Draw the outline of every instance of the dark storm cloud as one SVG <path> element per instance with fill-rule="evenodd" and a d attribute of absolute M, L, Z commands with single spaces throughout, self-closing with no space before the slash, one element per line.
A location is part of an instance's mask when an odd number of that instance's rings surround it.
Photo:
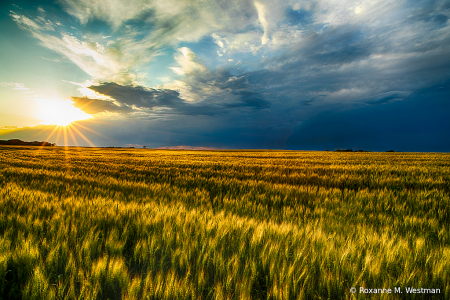
<path fill-rule="evenodd" d="M 366 103 L 374 104 L 378 101 L 381 103 L 404 97 L 388 96 L 384 99 L 378 99 L 378 95 L 396 90 L 401 94 L 420 89 L 443 81 L 450 77 L 450 37 L 449 33 L 441 35 L 432 34 L 434 27 L 422 29 L 430 35 L 413 35 L 398 46 L 393 45 L 396 41 L 383 32 L 375 32 L 356 26 L 343 25 L 331 28 L 327 28 L 324 32 L 311 34 L 298 43 L 294 43 L 285 49 L 283 54 L 269 58 L 264 61 L 268 69 L 250 73 L 247 77 L 250 82 L 257 82 L 262 88 L 261 92 L 271 91 L 274 97 L 266 99 L 273 100 L 282 94 L 284 106 L 295 103 L 309 103 L 318 99 L 327 100 L 331 104 L 348 102 L 359 100 L 361 104 Z"/>
<path fill-rule="evenodd" d="M 177 91 L 166 89 L 157 89 L 147 88 L 140 86 L 125 86 L 112 82 L 105 82 L 98 85 L 94 85 L 87 87 L 90 89 L 99 93 L 113 98 L 120 103 L 130 106 L 134 105 L 141 108 L 166 107 L 176 107 L 183 104 L 183 100 L 179 98 L 179 94 Z"/>
<path fill-rule="evenodd" d="M 260 94 L 256 92 L 246 90 L 242 90 L 240 91 L 233 91 L 233 94 L 238 96 L 241 101 L 238 102 L 225 104 L 226 107 L 231 107 L 229 108 L 238 107 L 249 107 L 260 108 L 264 108 L 268 107 L 268 102 L 263 99 L 262 99 Z"/>
<path fill-rule="evenodd" d="M 395 101 L 400 101 L 410 94 L 411 93 L 406 92 L 392 91 L 393 92 L 388 92 L 377 95 L 365 102 L 368 104 L 375 105 L 380 104 L 384 104 Z"/>
<path fill-rule="evenodd" d="M 127 113 L 132 111 L 131 107 L 123 105 L 119 106 L 114 103 L 113 102 L 99 99 L 92 99 L 84 97 L 71 97 L 72 101 L 74 102 L 74 106 L 89 114 L 96 114 L 102 112 L 106 112 L 104 111 L 110 112 Z"/>
<path fill-rule="evenodd" d="M 285 48 L 280 50 L 280 54 L 264 60 L 268 67 L 275 68 L 284 65 L 290 66 L 304 72 L 303 68 L 318 65 L 322 68 L 331 65 L 341 64 L 361 59 L 370 55 L 374 47 L 371 39 L 368 39 L 364 32 L 358 25 L 347 25 L 332 26 L 323 28 L 320 32 L 312 31 L 300 41 L 292 43 Z"/>
<path fill-rule="evenodd" d="M 408 4 L 412 9 L 413 13 L 409 15 L 406 19 L 407 22 L 414 22 L 421 21 L 430 22 L 434 22 L 438 25 L 443 25 L 448 19 L 448 15 L 444 14 L 450 12 L 450 2 L 445 0 L 427 0 L 423 1 L 409 1 Z"/>
<path fill-rule="evenodd" d="M 216 91 L 205 96 L 205 102 L 214 103 L 219 106 L 226 108 L 248 107 L 250 108 L 261 109 L 268 108 L 270 104 L 264 97 L 261 92 L 259 84 L 251 84 L 248 80 L 247 74 L 240 76 L 234 76 L 227 70 L 220 70 L 216 72 L 198 73 L 191 74 L 188 80 L 184 81 L 188 84 L 191 91 L 200 91 L 204 89 Z"/>
<path fill-rule="evenodd" d="M 195 92 L 201 90 L 205 85 L 209 89 L 215 89 L 219 91 L 214 94 L 208 95 L 203 101 L 197 102 L 189 102 L 181 98 L 180 92 L 170 89 L 155 89 L 138 86 L 125 86 L 110 82 L 105 82 L 98 85 L 89 86 L 88 88 L 103 95 L 111 97 L 120 104 L 120 107 L 109 101 L 101 100 L 94 101 L 91 99 L 74 97 L 73 99 L 78 107 L 83 106 L 83 110 L 86 109 L 97 112 L 106 111 L 125 113 L 129 112 L 133 106 L 139 109 L 151 109 L 164 107 L 172 109 L 167 113 L 189 115 L 211 115 L 222 114 L 234 108 L 242 108 L 246 107 L 256 109 L 268 108 L 269 104 L 258 91 L 253 90 L 246 78 L 242 77 L 239 78 L 232 76 L 227 72 L 221 71 L 211 78 L 206 79 L 200 75 L 192 77 L 189 82 L 191 90 Z M 197 87 L 200 83 L 203 87 Z"/>
<path fill-rule="evenodd" d="M 296 127 L 293 133 L 287 141 L 287 147 L 291 149 L 316 149 L 320 150 L 329 149 L 345 149 L 349 148 L 366 150 L 383 151 L 393 149 L 399 151 L 450 151 L 450 140 L 445 138 L 450 130 L 450 121 L 446 113 L 450 108 L 450 83 L 425 89 L 405 97 L 404 101 L 395 102 L 384 105 L 369 106 L 353 109 L 340 109 L 323 111 Z"/>
<path fill-rule="evenodd" d="M 304 59 L 317 61 L 322 65 L 337 64 L 341 64 L 361 59 L 370 55 L 373 46 L 371 40 L 366 38 L 362 29 L 356 26 L 342 25 L 329 28 L 326 28 L 325 32 L 319 34 L 315 33 L 311 34 L 307 39 L 306 45 L 297 45 L 301 47 L 292 51 L 299 51 L 306 56 Z"/>

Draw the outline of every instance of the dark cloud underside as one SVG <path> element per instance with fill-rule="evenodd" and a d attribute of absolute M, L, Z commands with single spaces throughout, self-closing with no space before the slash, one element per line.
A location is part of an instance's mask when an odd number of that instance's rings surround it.
<path fill-rule="evenodd" d="M 114 103 L 113 102 L 99 99 L 91 99 L 83 97 L 71 97 L 72 101 L 74 102 L 74 106 L 89 114 L 95 114 L 103 112 L 109 112 L 128 113 L 133 109 L 125 105 L 119 106 Z"/>

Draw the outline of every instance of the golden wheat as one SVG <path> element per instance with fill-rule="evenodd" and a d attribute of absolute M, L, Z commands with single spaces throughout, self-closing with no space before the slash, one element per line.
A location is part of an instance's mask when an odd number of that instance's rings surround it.
<path fill-rule="evenodd" d="M 343 299 L 364 298 L 364 294 L 350 294 L 350 287 L 381 288 L 407 287 L 440 289 L 439 298 L 450 298 L 450 154 L 394 153 L 351 153 L 272 151 L 176 151 L 125 149 L 6 147 L 0 147 L 0 299 Z M 430 294 L 378 294 L 374 298 L 427 299 Z"/>

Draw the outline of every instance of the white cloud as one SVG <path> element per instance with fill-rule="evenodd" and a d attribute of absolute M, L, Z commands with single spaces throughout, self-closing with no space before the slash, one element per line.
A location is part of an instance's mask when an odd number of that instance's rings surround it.
<path fill-rule="evenodd" d="M 212 76 L 208 69 L 203 65 L 197 61 L 195 53 L 187 47 L 183 47 L 177 50 L 180 52 L 174 57 L 180 67 L 170 67 L 177 75 L 189 75 L 182 80 L 176 80 L 171 83 L 167 83 L 160 87 L 161 88 L 170 89 L 179 91 L 182 98 L 190 102 L 196 102 L 203 101 L 207 95 L 211 95 L 218 90 L 203 82 L 198 82 L 196 78 L 206 78 Z"/>
<path fill-rule="evenodd" d="M 81 23 L 86 24 L 91 18 L 98 18 L 106 21 L 113 25 L 116 30 L 122 25 L 122 23 L 135 17 L 147 9 L 152 7 L 151 1 L 129 0 L 130 1 L 112 0 L 99 0 L 95 1 L 89 0 L 61 0 L 60 2 L 68 13 L 79 19 Z"/>
<path fill-rule="evenodd" d="M 14 83 L 14 87 L 15 86 L 14 88 L 15 90 L 19 90 L 28 91 L 29 89 L 25 87 L 23 83 Z"/>
<path fill-rule="evenodd" d="M 133 0 L 126 2 L 119 0 L 60 0 L 66 11 L 85 25 L 94 20 L 103 20 L 111 26 L 111 31 L 88 35 L 75 30 L 66 32 L 60 22 L 46 17 L 47 12 L 39 10 L 39 16 L 33 19 L 14 13 L 10 14 L 21 28 L 27 29 L 47 47 L 65 56 L 94 78 L 103 81 L 111 81 L 126 85 L 135 84 L 142 78 L 144 66 L 160 54 L 161 49 L 178 48 L 181 41 L 195 43 L 206 37 L 211 37 L 218 46 L 211 53 L 222 66 L 230 65 L 231 60 L 242 61 L 236 69 L 240 73 L 265 69 L 276 71 L 294 64 L 298 65 L 303 78 L 325 74 L 337 76 L 342 72 L 366 68 L 391 70 L 396 58 L 400 61 L 416 56 L 416 52 L 445 48 L 445 41 L 450 40 L 450 22 L 443 21 L 439 30 L 432 22 L 426 21 L 431 18 L 417 6 L 406 4 L 406 0 L 393 1 L 371 0 L 302 0 L 298 1 L 240 0 L 221 1 Z M 188 47 L 181 47 L 175 57 L 176 65 L 170 66 L 179 79 L 169 84 L 170 78 L 164 81 L 166 88 L 179 89 L 183 98 L 192 101 L 200 101 L 207 98 L 207 94 L 218 95 L 223 92 L 210 82 L 217 72 L 212 67 L 209 71 Z M 363 92 L 349 84 L 338 89 L 329 89 L 327 97 L 337 101 L 346 97 L 362 97 Z M 441 1 L 435 1 L 436 11 L 443 5 Z M 414 16 L 422 12 L 426 17 Z"/>
<path fill-rule="evenodd" d="M 170 67 L 174 72 L 180 75 L 191 74 L 195 72 L 203 72 L 207 71 L 206 67 L 199 63 L 194 60 L 196 60 L 196 56 L 195 55 L 190 49 L 186 47 L 183 47 L 179 49 L 180 54 L 178 54 L 175 58 L 180 67 Z"/>
<path fill-rule="evenodd" d="M 261 41 L 262 45 L 266 44 L 268 42 L 269 38 L 269 25 L 265 17 L 266 11 L 264 5 L 256 1 L 255 2 L 255 6 L 257 10 L 258 14 L 258 19 L 262 26 L 264 30 L 264 33 L 262 37 L 261 36 Z"/>
<path fill-rule="evenodd" d="M 14 90 L 22 91 L 24 93 L 34 93 L 34 91 L 32 91 L 28 88 L 22 83 L 10 82 L 4 82 L 0 83 L 2 85 L 8 86 L 12 86 Z"/>
<path fill-rule="evenodd" d="M 84 71 L 91 76 L 100 80 L 113 80 L 125 84 L 131 84 L 141 75 L 133 71 L 134 68 L 150 61 L 153 57 L 159 55 L 156 50 L 152 51 L 152 43 L 148 41 L 135 41 L 133 37 L 136 33 L 131 32 L 123 37 L 120 37 L 113 41 L 101 40 L 97 41 L 87 36 L 80 38 L 68 33 L 61 31 L 58 37 L 57 33 L 49 33 L 45 26 L 41 26 L 36 22 L 26 17 L 12 13 L 11 15 L 21 28 L 31 32 L 34 37 L 40 40 L 44 46 L 61 54 L 77 65 Z"/>
<path fill-rule="evenodd" d="M 16 20 L 16 22 L 20 28 L 24 29 L 28 29 L 41 30 L 42 28 L 37 23 L 25 16 L 16 14 L 13 12 L 11 12 L 10 16 L 12 17 L 15 22 Z"/>

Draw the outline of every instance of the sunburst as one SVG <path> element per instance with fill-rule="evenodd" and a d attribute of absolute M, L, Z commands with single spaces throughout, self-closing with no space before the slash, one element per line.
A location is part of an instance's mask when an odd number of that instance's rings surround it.
<path fill-rule="evenodd" d="M 49 141 L 53 137 L 57 144 L 59 144 L 62 136 L 64 147 L 67 148 L 69 144 L 79 146 L 77 138 L 80 138 L 91 147 L 96 147 L 80 130 L 89 131 L 104 138 L 109 139 L 105 136 L 77 122 L 78 121 L 86 120 L 92 118 L 92 116 L 84 112 L 79 108 L 74 107 L 72 100 L 50 100 L 36 99 L 39 103 L 39 108 L 36 112 L 37 117 L 42 120 L 41 125 L 48 125 L 39 134 L 50 129 L 51 131 L 45 140 Z"/>
<path fill-rule="evenodd" d="M 73 122 L 87 119 L 92 118 L 92 116 L 73 106 L 73 102 L 70 100 L 48 100 L 38 99 L 39 107 L 36 113 L 37 118 L 42 119 L 42 124 L 47 125 L 67 126 Z"/>

